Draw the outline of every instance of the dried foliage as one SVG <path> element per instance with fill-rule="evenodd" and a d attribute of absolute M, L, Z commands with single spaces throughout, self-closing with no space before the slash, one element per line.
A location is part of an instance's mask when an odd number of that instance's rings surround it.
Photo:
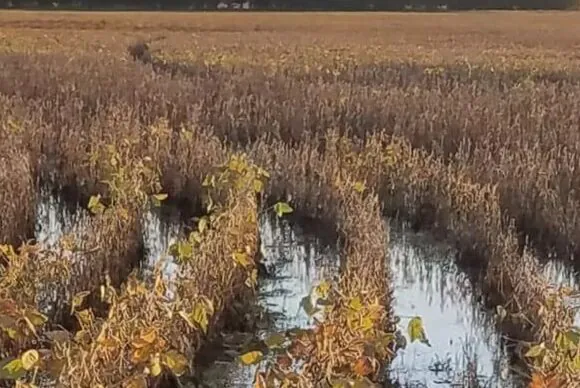
<path fill-rule="evenodd" d="M 89 203 L 96 214 L 80 235 L 54 252 L 28 244 L 18 252 L 3 248 L 2 303 L 3 328 L 2 349 L 31 370 L 51 359 L 64 385 L 113 385 L 163 374 L 179 374 L 189 367 L 201 342 L 222 328 L 225 318 L 243 310 L 253 284 L 260 190 L 270 203 L 285 198 L 299 214 L 314 217 L 332 226 L 342 242 L 344 264 L 339 282 L 328 282 L 324 320 L 300 339 L 308 345 L 291 356 L 306 361 L 295 384 L 316 384 L 325 379 L 376 377 L 382 363 L 393 356 L 387 346 L 369 351 L 368 342 L 390 344 L 391 294 L 387 255 L 388 234 L 380 210 L 399 215 L 454 241 L 461 252 L 460 262 L 483 270 L 485 291 L 491 305 L 505 309 L 506 330 L 536 344 L 527 355 L 535 369 L 533 384 L 555 381 L 570 387 L 580 382 L 577 342 L 569 309 L 562 302 L 568 291 L 554 288 L 541 276 L 540 266 L 526 239 L 542 252 L 555 251 L 563 256 L 580 252 L 579 173 L 578 57 L 569 48 L 578 46 L 578 22 L 567 13 L 518 14 L 519 24 L 504 14 L 482 14 L 433 16 L 425 15 L 313 15 L 299 21 L 296 16 L 232 15 L 139 15 L 132 20 L 126 16 L 68 15 L 62 21 L 51 14 L 1 14 L 3 36 L 0 87 L 1 116 L 0 175 L 0 240 L 16 244 L 28 236 L 33 217 L 36 178 L 72 189 Z M 195 233 L 176 247 L 182 273 L 177 280 L 128 278 L 140 254 L 140 213 L 162 193 L 190 213 L 209 212 Z M 77 317 L 77 337 L 62 344 L 44 337 L 42 326 L 64 321 L 71 305 Z M 24 353 L 34 341 L 50 344 L 37 365 L 34 353 Z M 282 380 L 296 377 L 286 372 L 287 359 L 283 358 L 269 370 Z M 201 305 L 207 314 L 207 332 L 189 318 Z M 32 328 L 23 317 L 39 313 L 53 318 Z M 139 30 L 145 38 L 127 51 L 134 38 L 123 32 Z M 328 358 L 326 345 L 341 349 L 341 356 Z M 354 310 L 365 327 L 350 327 Z M 536 27 L 541 24 L 561 26 L 549 33 Z M 55 294 L 47 295 L 45 285 L 58 284 Z M 241 176 L 238 187 L 229 180 Z"/>

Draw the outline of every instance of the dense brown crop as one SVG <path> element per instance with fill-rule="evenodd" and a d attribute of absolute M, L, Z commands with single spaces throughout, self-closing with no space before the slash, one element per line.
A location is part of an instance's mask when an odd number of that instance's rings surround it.
<path fill-rule="evenodd" d="M 180 374 L 192 364 L 197 350 L 247 307 L 256 281 L 257 217 L 277 201 L 289 201 L 297 214 L 322 221 L 339 238 L 344 264 L 339 282 L 330 285 L 326 319 L 308 334 L 309 344 L 299 355 L 306 361 L 300 378 L 285 374 L 296 386 L 321 386 L 323 379 L 377 377 L 381 365 L 391 359 L 392 324 L 390 272 L 387 254 L 388 234 L 381 212 L 402 217 L 457 244 L 460 264 L 480 270 L 489 307 L 502 306 L 507 315 L 502 328 L 516 339 L 544 344 L 533 349 L 536 382 L 550 379 L 572 386 L 580 385 L 579 350 L 570 310 L 562 302 L 567 291 L 555 289 L 541 276 L 539 253 L 555 251 L 563 256 L 580 253 L 579 172 L 580 23 L 575 13 L 326 14 L 98 14 L 5 12 L 1 14 L 0 109 L 0 243 L 19 244 L 31 236 L 38 182 L 73 191 L 94 213 L 83 231 L 53 250 L 26 244 L 19 253 L 3 246 L 0 313 L 11 318 L 0 339 L 4 355 L 17 357 L 39 340 L 50 348 L 33 367 L 52 370 L 65 386 L 141 384 L 147 376 Z M 165 195 L 186 214 L 208 217 L 177 250 L 182 278 L 173 282 L 165 278 L 139 279 L 129 275 L 140 259 L 142 212 Z M 71 330 L 64 344 L 46 336 L 58 323 Z M 340 356 L 328 358 L 326 345 L 340 350 Z M 176 291 L 176 299 L 166 299 L 165 286 Z M 368 343 L 387 342 L 369 354 Z M 354 310 L 365 323 L 352 326 Z M 285 358 L 269 372 L 280 374 Z M 57 292 L 46 296 L 51 283 Z"/>

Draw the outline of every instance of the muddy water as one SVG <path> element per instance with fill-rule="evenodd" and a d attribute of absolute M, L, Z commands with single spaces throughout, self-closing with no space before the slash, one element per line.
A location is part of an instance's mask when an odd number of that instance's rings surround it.
<path fill-rule="evenodd" d="M 401 319 L 398 325 L 407 338 L 407 324 L 414 315 L 422 318 L 430 346 L 418 342 L 408 343 L 406 348 L 399 350 L 390 370 L 390 381 L 405 387 L 520 387 L 523 383 L 516 378 L 511 370 L 507 351 L 499 335 L 494 329 L 492 316 L 484 311 L 474 295 L 471 280 L 454 265 L 455 251 L 448 246 L 435 241 L 429 235 L 412 233 L 401 228 L 391 227 L 390 258 L 393 277 L 395 298 L 394 311 Z"/>
<path fill-rule="evenodd" d="M 313 323 L 300 306 L 301 299 L 310 293 L 312 288 L 325 279 L 331 279 L 339 274 L 339 258 L 336 249 L 324 247 L 320 241 L 303 233 L 296 227 L 292 228 L 287 221 L 274 218 L 263 217 L 260 224 L 261 246 L 263 261 L 267 268 L 269 275 L 260 279 L 258 294 L 258 303 L 271 319 L 269 326 L 253 334 L 261 339 L 270 333 L 295 328 L 310 328 Z M 201 378 L 203 386 L 208 387 L 238 388 L 251 387 L 257 368 L 263 369 L 267 363 L 268 359 L 255 366 L 243 366 L 236 361 L 236 351 L 225 350 L 223 355 L 209 368 L 203 372 Z M 230 333 L 226 337 L 234 337 L 242 334 Z"/>

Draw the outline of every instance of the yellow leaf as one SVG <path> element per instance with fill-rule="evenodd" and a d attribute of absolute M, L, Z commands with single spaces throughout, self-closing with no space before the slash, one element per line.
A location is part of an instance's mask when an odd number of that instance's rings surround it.
<path fill-rule="evenodd" d="M 426 337 L 421 317 L 417 316 L 410 320 L 408 327 L 408 333 L 412 343 L 417 340 L 426 344 L 430 346 L 429 342 Z"/>
<path fill-rule="evenodd" d="M 194 307 L 193 311 L 191 315 L 192 316 L 192 320 L 201 328 L 204 333 L 207 333 L 208 325 L 209 324 L 208 315 L 206 309 L 204 305 L 200 303 L 197 303 Z"/>
<path fill-rule="evenodd" d="M 11 359 L 3 360 L 0 364 L 0 379 L 16 380 L 23 376 L 26 371 L 23 367 L 21 359 L 17 358 L 15 359 Z"/>
<path fill-rule="evenodd" d="M 350 309 L 354 310 L 355 311 L 359 311 L 361 310 L 363 306 L 361 301 L 359 297 L 355 297 L 350 301 L 349 305 Z"/>
<path fill-rule="evenodd" d="M 41 326 L 45 323 L 46 323 L 48 319 L 46 316 L 35 310 L 29 310 L 25 312 L 26 319 L 27 318 L 34 326 L 38 327 Z"/>
<path fill-rule="evenodd" d="M 162 201 L 166 200 L 168 198 L 168 194 L 162 193 L 158 194 L 153 195 L 153 196 L 156 200 L 161 202 Z"/>
<path fill-rule="evenodd" d="M 153 344 L 157 338 L 157 332 L 155 328 L 152 328 L 140 335 L 140 339 L 141 339 L 147 343 L 149 344 Z"/>
<path fill-rule="evenodd" d="M 232 254 L 232 255 L 234 262 L 238 263 L 239 264 L 243 267 L 245 268 L 251 265 L 252 263 L 249 258 L 247 254 L 242 252 L 236 252 Z"/>
<path fill-rule="evenodd" d="M 133 351 L 132 355 L 132 359 L 133 363 L 137 364 L 142 363 L 148 360 L 152 352 L 152 348 L 149 346 L 145 346 L 147 347 L 138 348 Z"/>
<path fill-rule="evenodd" d="M 263 183 L 262 181 L 258 179 L 254 179 L 253 184 L 254 191 L 257 193 L 261 193 L 263 190 Z"/>
<path fill-rule="evenodd" d="M 239 358 L 241 362 L 245 365 L 253 365 L 259 363 L 263 358 L 263 353 L 260 351 L 251 351 L 240 356 Z"/>
<path fill-rule="evenodd" d="M 147 380 L 142 376 L 135 376 L 130 379 L 123 384 L 124 388 L 147 388 L 148 386 Z"/>
<path fill-rule="evenodd" d="M 33 369 L 38 363 L 40 359 L 39 353 L 35 350 L 34 349 L 26 351 L 22 354 L 20 358 L 22 365 L 23 368 L 28 371 L 29 370 Z"/>
<path fill-rule="evenodd" d="M 184 374 L 187 370 L 188 366 L 188 362 L 187 358 L 178 352 L 173 350 L 171 350 L 164 354 L 164 363 L 176 376 L 180 376 Z"/>
<path fill-rule="evenodd" d="M 162 372 L 162 368 L 158 357 L 155 357 L 151 364 L 150 368 L 150 372 L 153 377 L 159 376 Z"/>
<path fill-rule="evenodd" d="M 357 181 L 354 185 L 354 189 L 356 192 L 363 193 L 366 188 L 365 184 L 363 182 Z"/>
<path fill-rule="evenodd" d="M 71 312 L 75 312 L 76 308 L 81 306 L 84 300 L 90 293 L 89 291 L 83 291 L 78 293 L 72 298 Z"/>
<path fill-rule="evenodd" d="M 190 326 L 192 328 L 196 327 L 191 318 L 186 312 L 182 310 L 183 311 L 179 311 L 179 315 L 185 320 L 189 327 Z"/>

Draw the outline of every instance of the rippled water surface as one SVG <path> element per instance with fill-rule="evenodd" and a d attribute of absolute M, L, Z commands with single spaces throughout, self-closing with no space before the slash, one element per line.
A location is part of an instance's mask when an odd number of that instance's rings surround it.
<path fill-rule="evenodd" d="M 490 314 L 483 310 L 473 294 L 470 279 L 458 269 L 454 262 L 455 252 L 448 246 L 433 240 L 429 235 L 412 233 L 399 229 L 391 228 L 390 257 L 393 276 L 395 299 L 394 312 L 402 318 L 398 326 L 405 332 L 410 319 L 416 315 L 422 318 L 430 346 L 418 342 L 408 343 L 406 349 L 400 349 L 391 367 L 390 378 L 404 386 L 421 387 L 473 387 L 476 380 L 482 387 L 517 387 L 521 386 L 510 370 L 508 355 L 499 335 L 494 329 Z"/>

